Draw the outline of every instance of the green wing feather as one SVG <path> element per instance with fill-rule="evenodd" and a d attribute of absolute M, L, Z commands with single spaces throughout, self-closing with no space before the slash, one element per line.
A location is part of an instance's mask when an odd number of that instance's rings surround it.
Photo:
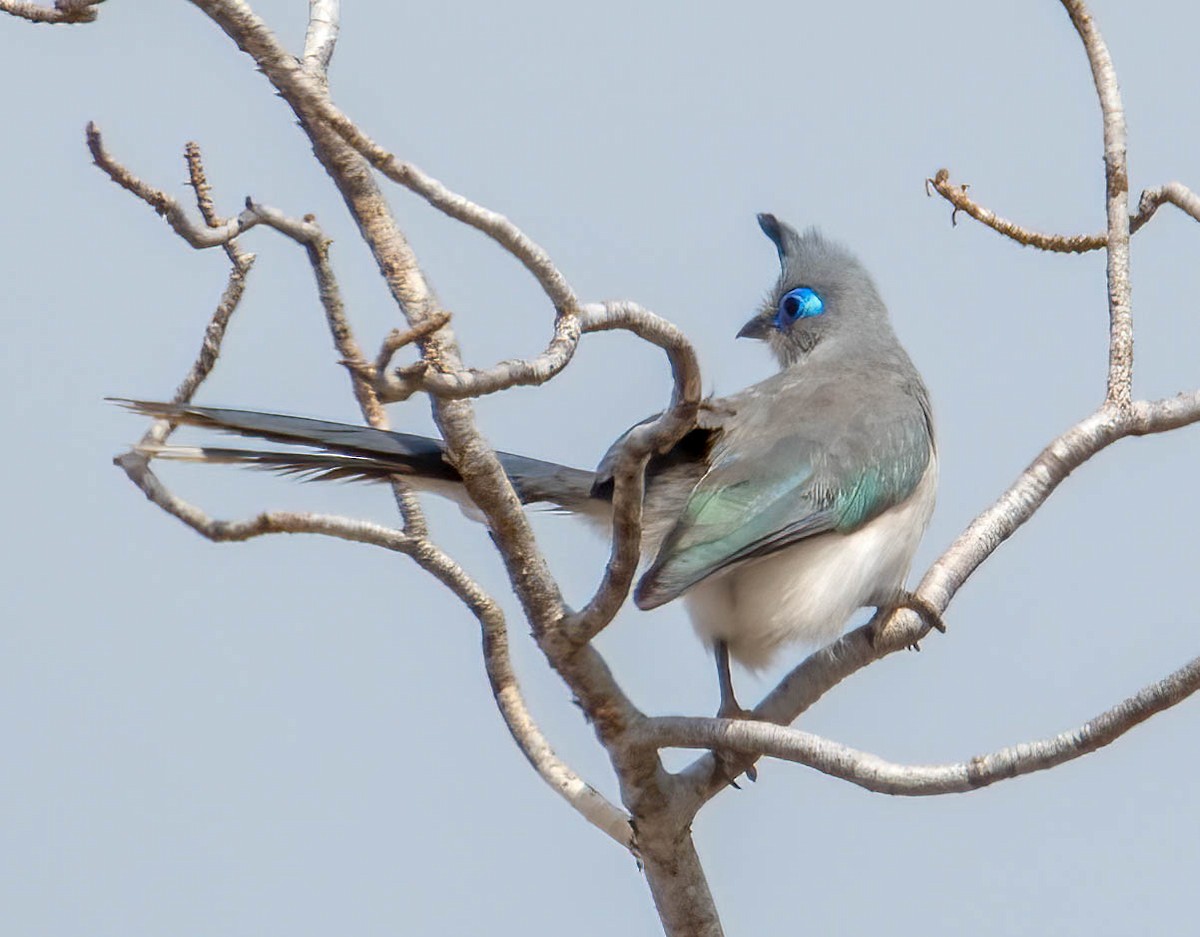
<path fill-rule="evenodd" d="M 870 431 L 840 436 L 833 447 L 816 442 L 812 434 L 797 433 L 770 443 L 765 452 L 720 458 L 694 488 L 677 523 L 664 540 L 654 561 L 639 584 L 635 598 L 641 608 L 653 608 L 673 599 L 695 583 L 734 564 L 779 550 L 804 538 L 831 531 L 851 533 L 911 495 L 929 466 L 933 444 L 923 402 L 920 412 L 885 427 L 869 427 Z"/>

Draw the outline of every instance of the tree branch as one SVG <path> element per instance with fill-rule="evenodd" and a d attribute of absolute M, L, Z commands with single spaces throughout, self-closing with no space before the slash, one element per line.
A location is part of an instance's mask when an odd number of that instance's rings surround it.
<path fill-rule="evenodd" d="M 457 470 L 470 497 L 485 516 L 518 599 L 546 658 L 572 689 L 618 768 L 625 802 L 643 807 L 655 801 L 657 779 L 665 774 L 656 755 L 641 748 L 635 750 L 621 743 L 625 729 L 640 715 L 624 695 L 598 653 L 591 646 L 578 647 L 563 639 L 559 627 L 564 611 L 560 592 L 537 547 L 520 505 L 493 452 L 477 431 L 470 402 L 431 397 L 434 416 L 445 441 L 447 456 Z M 411 249 L 397 227 L 365 161 L 323 123 L 314 102 L 326 103 L 323 86 L 301 70 L 260 20 L 243 3 L 232 0 L 194 0 L 255 62 L 298 115 L 317 156 L 340 191 L 396 300 L 415 328 L 440 309 Z M 422 352 L 431 369 L 445 374 L 462 368 L 452 333 L 445 326 L 422 340 Z M 493 230 L 511 242 L 512 249 L 532 265 L 550 288 L 565 288 L 565 283 L 543 254 L 531 256 L 530 242 L 506 221 Z"/>
<path fill-rule="evenodd" d="M 220 300 L 206 328 L 200 349 L 192 366 L 178 386 L 172 400 L 176 403 L 188 403 L 215 366 L 228 325 L 244 294 L 246 278 L 255 260 L 254 254 L 240 254 L 231 268 L 227 283 Z M 142 442 L 163 443 L 173 427 L 165 420 L 156 420 Z"/>
<path fill-rule="evenodd" d="M 668 356 L 673 378 L 672 398 L 668 409 L 655 420 L 629 431 L 613 464 L 613 536 L 609 562 L 596 592 L 583 609 L 568 618 L 564 626 L 573 641 L 582 642 L 590 641 L 611 622 L 626 598 L 640 559 L 642 512 L 645 467 L 650 454 L 666 451 L 694 426 L 702 392 L 701 377 L 695 351 L 684 335 L 675 326 L 632 302 L 611 302 L 584 307 L 583 331 L 626 330 L 663 349 Z"/>
<path fill-rule="evenodd" d="M 179 385 L 173 398 L 174 403 L 188 403 L 215 366 L 229 323 L 243 296 L 246 278 L 255 260 L 255 255 L 243 251 L 232 241 L 223 246 L 231 263 L 229 278 L 220 300 L 207 326 L 197 358 Z M 217 216 L 205 174 L 198 144 L 190 141 L 185 148 L 185 159 L 188 166 L 190 182 L 195 192 L 199 210 L 209 227 L 220 227 L 223 223 Z M 174 429 L 174 425 L 165 420 L 154 420 L 142 439 L 141 444 L 163 444 Z"/>
<path fill-rule="evenodd" d="M 1122 409 L 1131 404 L 1133 357 L 1133 331 L 1129 272 L 1130 224 L 1128 209 L 1128 174 L 1126 152 L 1126 125 L 1115 70 L 1107 47 L 1083 0 L 1061 0 L 1085 47 L 1102 111 L 1106 186 L 1107 234 L 1107 273 L 1110 326 L 1108 385 L 1106 399 Z"/>
<path fill-rule="evenodd" d="M 194 248 L 200 249 L 224 245 L 246 228 L 238 217 L 218 226 L 197 226 L 189 218 L 178 202 L 163 191 L 144 182 L 113 158 L 106 149 L 98 126 L 93 122 L 88 122 L 86 129 L 86 141 L 96 166 L 106 173 L 111 180 L 152 207 L 159 215 L 165 218 L 175 232 Z"/>
<path fill-rule="evenodd" d="M 1152 217 L 1162 204 L 1170 203 L 1199 222 L 1200 220 L 1200 197 L 1177 180 L 1156 188 L 1144 190 L 1140 197 L 1137 215 L 1131 216 L 1130 224 L 1131 234 Z"/>
<path fill-rule="evenodd" d="M 324 76 L 327 72 L 338 39 L 340 27 L 340 3 L 336 0 L 309 0 L 309 17 L 301 63 L 307 72 Z"/>
<path fill-rule="evenodd" d="M 933 177 L 926 180 L 927 187 L 935 191 L 954 206 L 951 224 L 956 224 L 956 214 L 961 211 L 1019 244 L 1050 252 L 1082 253 L 1104 248 L 1107 243 L 1107 233 L 1080 235 L 1058 235 L 1033 231 L 1000 216 L 971 199 L 967 193 L 968 185 L 964 183 L 956 184 L 950 181 L 949 169 L 941 168 Z M 1137 232 L 1154 216 L 1160 206 L 1169 202 L 1200 222 L 1200 198 L 1180 182 L 1170 182 L 1160 187 L 1144 190 L 1140 198 L 1137 212 L 1131 215 L 1129 221 L 1131 235 Z"/>
<path fill-rule="evenodd" d="M 961 211 L 1004 236 L 1024 246 L 1031 246 L 1041 250 L 1053 252 L 1082 253 L 1105 247 L 1107 235 L 1068 235 L 1048 234 L 1027 229 L 1010 220 L 998 216 L 989 209 L 978 204 L 967 195 L 968 185 L 951 183 L 949 169 L 941 168 L 930 178 L 926 179 L 927 192 L 930 188 L 952 204 L 953 210 L 951 217 L 952 224 L 957 224 L 957 213 Z"/>
<path fill-rule="evenodd" d="M 426 392 L 445 399 L 462 399 L 487 395 L 517 386 L 534 386 L 543 384 L 559 374 L 573 357 L 581 335 L 580 319 L 575 315 L 562 313 L 556 317 L 553 336 L 546 350 L 534 358 L 506 360 L 488 369 L 464 368 L 445 373 L 432 372 L 426 367 L 405 368 L 390 374 L 386 370 L 386 364 L 395 350 L 430 333 L 448 321 L 448 315 L 436 326 L 424 325 L 401 332 L 395 332 L 386 339 L 377 359 L 375 385 L 382 400 L 389 403 L 405 400 L 417 392 Z M 384 362 L 384 368 L 378 368 L 378 362 Z"/>
<path fill-rule="evenodd" d="M 446 187 L 411 164 L 403 162 L 374 142 L 334 105 L 320 86 L 304 81 L 304 69 L 277 41 L 265 25 L 242 0 L 191 0 L 211 17 L 265 73 L 294 109 L 304 114 L 306 119 L 327 125 L 385 176 L 417 194 L 438 210 L 484 233 L 516 258 L 537 280 L 558 311 L 575 312 L 579 304 L 568 283 L 542 247 L 501 214 L 482 207 Z"/>
<path fill-rule="evenodd" d="M 130 451 L 113 460 L 152 502 L 212 542 L 239 542 L 270 534 L 314 534 L 376 546 L 409 556 L 448 588 L 471 610 L 481 624 L 487 673 L 507 727 L 528 761 L 548 784 L 589 821 L 626 848 L 633 849 L 633 833 L 627 817 L 568 767 L 553 751 L 530 715 L 511 665 L 504 616 L 495 603 L 462 568 L 427 539 L 365 521 L 320 514 L 288 512 L 264 512 L 243 521 L 227 521 L 210 518 L 204 511 L 172 494 L 149 468 L 147 455 L 155 448 L 150 446 L 144 451 Z"/>
<path fill-rule="evenodd" d="M 750 756 L 764 755 L 798 763 L 875 792 L 907 796 L 924 796 L 969 792 L 1004 780 L 1048 769 L 1101 749 L 1155 714 L 1180 703 L 1200 689 L 1200 657 L 1075 729 L 1049 738 L 1013 746 L 962 762 L 940 765 L 901 765 L 802 731 L 762 722 L 684 717 L 659 717 L 646 719 L 634 730 L 642 742 L 658 747 L 713 748 L 737 751 Z"/>
<path fill-rule="evenodd" d="M 193 188 L 200 214 L 209 228 L 221 228 L 227 221 L 221 218 L 217 212 L 205 171 L 200 147 L 196 141 L 189 141 L 185 146 L 185 160 L 189 175 L 189 185 Z M 224 250 L 232 263 L 237 266 L 243 253 L 235 241 L 231 240 L 222 245 Z"/>
<path fill-rule="evenodd" d="M 97 11 L 93 8 L 104 0 L 56 0 L 52 8 L 23 0 L 0 0 L 0 11 L 35 23 L 58 24 L 75 24 L 91 22 L 97 18 Z"/>
<path fill-rule="evenodd" d="M 242 0 L 192 0 L 249 54 L 294 111 L 366 240 L 408 324 L 388 336 L 373 364 L 365 360 L 349 328 L 321 228 L 248 201 L 236 219 L 217 219 L 197 152 L 188 161 L 204 226 L 195 225 L 174 199 L 138 179 L 108 156 L 93 124 L 87 133 L 94 160 L 116 182 L 150 205 L 194 248 L 223 246 L 235 265 L 201 353 L 178 395 L 189 397 L 209 372 L 250 264 L 233 240 L 255 224 L 267 224 L 301 243 L 308 253 L 332 335 L 368 423 L 386 426 L 381 402 L 427 391 L 451 461 L 485 517 L 540 649 L 578 698 L 612 761 L 639 835 L 635 845 L 631 820 L 591 788 L 555 756 L 527 710 L 510 663 L 505 620 L 494 600 L 426 538 L 423 518 L 406 488 L 396 487 L 405 531 L 329 516 L 270 512 L 239 522 L 215 521 L 167 492 L 149 470 L 145 456 L 158 444 L 151 431 L 142 449 L 116 460 L 152 501 L 210 539 L 238 540 L 269 533 L 317 533 L 380 546 L 411 556 L 469 606 L 481 624 L 485 665 L 496 702 L 517 744 L 538 773 L 590 821 L 641 856 L 667 932 L 719 934 L 720 926 L 690 837 L 689 822 L 700 805 L 725 784 L 707 755 L 677 777 L 666 775 L 657 751 L 663 746 L 717 748 L 744 753 L 747 766 L 761 753 L 798 761 L 874 790 L 920 795 L 970 789 L 1070 760 L 1106 744 L 1148 716 L 1182 700 L 1200 685 L 1200 659 L 1075 731 L 953 765 L 904 767 L 774 723 L 789 722 L 848 674 L 925 636 L 928 626 L 906 611 L 859 629 L 799 665 L 754 711 L 760 722 L 645 717 L 626 697 L 589 641 L 610 622 L 627 595 L 639 558 L 645 464 L 694 426 L 702 388 L 694 352 L 678 329 L 631 303 L 583 307 L 545 251 L 505 217 L 475 204 L 376 144 L 335 107 L 328 96 L 326 71 L 337 41 L 340 11 L 336 0 L 311 0 L 303 57 L 292 57 Z M 580 612 L 568 614 L 506 476 L 477 428 L 468 398 L 553 378 L 570 362 L 585 332 L 624 328 L 666 350 L 675 376 L 671 405 L 654 421 L 632 430 L 612 460 L 614 530 L 611 556 L 596 593 Z M 1032 515 L 1074 468 L 1119 438 L 1174 429 L 1200 419 L 1200 391 L 1161 401 L 1133 401 L 1129 236 L 1168 201 L 1200 221 L 1200 199 L 1177 182 L 1143 193 L 1136 216 L 1129 216 L 1124 117 L 1111 60 L 1082 0 L 1062 0 L 1087 52 L 1104 119 L 1107 227 L 1105 235 L 1064 237 L 1030 232 L 974 204 L 943 170 L 929 183 L 955 206 L 1016 241 L 1049 250 L 1079 251 L 1107 247 L 1110 348 L 1106 403 L 1050 444 L 992 507 L 982 513 L 924 576 L 919 593 L 938 611 L 944 610 L 968 576 Z M 425 198 L 433 207 L 487 234 L 535 276 L 556 310 L 553 336 L 541 354 L 480 369 L 463 367 L 446 310 L 441 308 L 375 182 L 370 166 Z M 94 18 L 93 0 L 58 0 L 56 17 Z M 411 343 L 420 346 L 420 361 L 387 375 L 395 351 Z M 0 10 L 34 8 L 17 0 L 0 0 Z"/>

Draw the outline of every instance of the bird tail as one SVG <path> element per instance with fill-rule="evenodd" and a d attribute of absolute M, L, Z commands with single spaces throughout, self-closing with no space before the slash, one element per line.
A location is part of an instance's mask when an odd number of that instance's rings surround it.
<path fill-rule="evenodd" d="M 354 425 L 262 412 L 112 398 L 116 402 L 140 415 L 289 445 L 302 446 L 314 451 L 271 451 L 217 447 L 190 447 L 146 443 L 137 449 L 152 458 L 247 466 L 313 480 L 385 481 L 399 475 L 420 487 L 464 503 L 460 475 L 445 457 L 444 444 L 433 438 Z M 496 453 L 522 503 L 548 503 L 568 510 L 589 514 L 606 507 L 593 493 L 596 473 L 504 452 Z"/>

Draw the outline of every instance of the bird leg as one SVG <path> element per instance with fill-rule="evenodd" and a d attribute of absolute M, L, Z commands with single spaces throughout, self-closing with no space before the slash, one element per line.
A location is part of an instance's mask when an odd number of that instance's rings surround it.
<path fill-rule="evenodd" d="M 878 608 L 872 620 L 873 626 L 871 637 L 872 646 L 876 646 L 876 641 L 880 634 L 885 623 L 892 613 L 902 608 L 906 608 L 917 614 L 925 625 L 944 634 L 947 629 L 940 612 L 927 600 L 916 593 L 905 590 L 899 593 L 891 606 Z M 919 646 L 915 644 L 911 646 L 919 651 Z"/>
<path fill-rule="evenodd" d="M 730 665 L 728 646 L 724 640 L 716 640 L 714 648 L 720 692 L 720 702 L 717 717 L 728 719 L 754 719 L 752 712 L 741 707 L 736 698 L 733 687 Z M 716 750 L 712 751 L 717 761 L 718 769 L 734 788 L 740 788 L 736 782 L 737 772 L 734 767 L 740 756 L 735 753 Z M 757 770 L 752 763 L 744 772 L 749 780 L 753 782 L 757 780 Z"/>

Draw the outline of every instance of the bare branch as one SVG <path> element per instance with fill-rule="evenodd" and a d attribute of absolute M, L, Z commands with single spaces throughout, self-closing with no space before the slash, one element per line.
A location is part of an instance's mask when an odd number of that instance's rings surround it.
<path fill-rule="evenodd" d="M 427 560 L 421 563 L 428 571 L 451 587 L 459 597 L 477 615 L 483 634 L 483 651 L 485 666 L 494 697 L 511 734 L 528 761 L 543 779 L 591 823 L 606 833 L 620 845 L 631 851 L 635 849 L 635 836 L 628 817 L 582 779 L 556 755 L 529 712 L 512 669 L 504 617 L 497 604 L 472 582 L 472 589 L 455 588 L 455 583 L 446 581 L 448 559 L 439 565 Z"/>
<path fill-rule="evenodd" d="M 199 144 L 195 141 L 190 141 L 185 144 L 185 161 L 189 174 L 189 185 L 193 188 L 200 213 L 208 227 L 220 227 L 223 223 L 217 211 L 203 163 L 203 159 Z"/>
<path fill-rule="evenodd" d="M 97 18 L 97 11 L 93 8 L 104 0 L 55 0 L 53 7 L 47 7 L 24 0 L 0 0 L 0 11 L 36 23 L 59 24 L 75 24 L 91 22 Z"/>
<path fill-rule="evenodd" d="M 497 604 L 452 559 L 426 539 L 369 522 L 329 515 L 289 512 L 264 512 L 244 521 L 224 521 L 211 518 L 199 508 L 173 495 L 150 469 L 147 455 L 155 449 L 153 445 L 121 455 L 113 460 L 152 502 L 212 542 L 242 541 L 270 534 L 316 534 L 380 547 L 409 556 L 451 590 L 475 614 L 483 631 L 485 664 L 502 714 L 515 741 L 540 776 L 584 817 L 627 849 L 633 849 L 633 832 L 626 815 L 585 782 L 557 757 L 532 719 L 511 666 L 504 617 Z"/>
<path fill-rule="evenodd" d="M 1138 401 L 1133 404 L 1128 417 L 1128 431 L 1130 435 L 1145 435 L 1166 432 L 1200 422 L 1200 391 L 1191 391 L 1155 401 Z"/>
<path fill-rule="evenodd" d="M 189 184 L 194 190 L 198 208 L 203 219 L 209 228 L 221 228 L 227 223 L 217 212 L 203 164 L 202 154 L 198 143 L 190 140 L 185 146 L 185 159 L 189 175 Z M 240 264 L 243 252 L 235 241 L 230 240 L 222 246 L 230 260 L 236 267 Z"/>
<path fill-rule="evenodd" d="M 245 287 L 245 281 L 255 259 L 253 254 L 240 255 L 231 268 L 227 284 L 219 302 L 207 326 L 197 358 L 179 385 L 173 398 L 174 403 L 186 403 L 191 401 L 195 393 L 211 372 L 219 356 L 223 340 L 229 323 L 241 300 Z M 174 425 L 166 420 L 154 420 L 143 437 L 142 444 L 163 443 L 174 429 Z"/>
<path fill-rule="evenodd" d="M 535 386 L 543 384 L 559 374 L 572 359 L 583 333 L 617 329 L 629 330 L 672 354 L 672 365 L 694 382 L 698 396 L 699 372 L 695 356 L 682 333 L 671 324 L 632 303 L 589 304 L 580 316 L 565 314 L 557 316 L 553 338 L 545 351 L 531 359 L 509 359 L 486 369 L 467 368 L 450 372 L 433 372 L 421 361 L 388 374 L 386 370 L 394 353 L 399 349 L 422 339 L 449 322 L 449 314 L 443 311 L 420 325 L 404 330 L 394 330 L 385 339 L 371 371 L 381 400 L 388 403 L 407 399 L 415 393 L 423 391 L 449 400 L 483 396 L 518 386 Z M 685 356 L 690 363 L 680 364 Z"/>
<path fill-rule="evenodd" d="M 191 401 L 196 391 L 215 365 L 229 320 L 239 303 L 244 290 L 245 279 L 255 259 L 255 255 L 244 251 L 235 241 L 229 241 L 223 247 L 232 265 L 227 287 L 207 328 L 201 350 L 193 367 L 177 389 L 173 402 L 186 403 Z M 191 140 L 185 146 L 185 161 L 188 167 L 190 183 L 195 193 L 198 208 L 206 224 L 211 228 L 221 227 L 225 223 L 217 214 L 204 168 L 199 144 Z"/>
<path fill-rule="evenodd" d="M 1126 154 L 1126 123 L 1115 71 L 1108 49 L 1083 0 L 1061 0 L 1085 47 L 1102 111 L 1106 186 L 1107 234 L 1107 273 L 1110 322 L 1110 344 L 1107 400 L 1124 409 L 1131 404 L 1133 356 L 1133 333 L 1129 271 L 1130 227 L 1128 208 L 1128 174 Z"/>
<path fill-rule="evenodd" d="M 260 536 L 279 533 L 302 533 L 319 534 L 345 540 L 379 546 L 396 552 L 411 554 L 416 540 L 401 532 L 369 522 L 327 515 L 290 512 L 263 512 L 245 521 L 224 521 L 212 519 L 199 508 L 173 495 L 159 480 L 149 467 L 148 456 L 153 454 L 157 447 L 148 445 L 119 456 L 113 460 L 152 502 L 207 539 L 216 542 L 244 541 Z"/>
<path fill-rule="evenodd" d="M 412 251 L 399 229 L 365 162 L 325 123 L 324 114 L 339 114 L 329 101 L 324 87 L 307 74 L 246 4 L 236 0 L 192 0 L 248 54 L 296 112 L 314 145 L 314 152 L 340 190 L 391 291 L 414 326 L 425 320 L 439 307 Z M 564 612 L 561 593 L 537 547 L 518 499 L 492 451 L 474 426 L 473 410 L 467 401 L 433 398 L 433 411 L 447 445 L 447 454 L 460 474 L 467 492 L 486 517 L 518 597 L 538 638 L 557 628 Z M 506 219 L 468 204 L 467 214 L 519 257 L 552 296 L 561 313 L 575 306 L 574 295 L 544 252 Z M 425 340 L 423 351 L 433 370 L 446 373 L 462 369 L 452 331 L 444 327 Z M 585 707 L 602 702 L 583 700 Z"/>
<path fill-rule="evenodd" d="M 1132 234 L 1153 215 L 1162 204 L 1169 203 L 1183 211 L 1194 219 L 1200 222 L 1200 197 L 1177 180 L 1156 188 L 1144 190 L 1141 195 L 1137 214 L 1131 217 L 1130 229 Z"/>
<path fill-rule="evenodd" d="M 176 403 L 188 403 L 215 366 L 228 325 L 241 300 L 245 287 L 246 278 L 255 260 L 255 255 L 243 251 L 232 241 L 223 246 L 231 262 L 230 274 L 220 300 L 206 328 L 200 350 L 191 368 L 179 385 L 173 398 Z M 205 174 L 198 144 L 189 141 L 185 149 L 185 159 L 188 165 L 190 181 L 195 191 L 199 209 L 209 227 L 220 227 L 222 223 L 216 213 Z M 140 442 L 144 445 L 164 443 L 175 427 L 168 420 L 154 420 Z"/>
<path fill-rule="evenodd" d="M 799 730 L 757 721 L 675 717 L 650 718 L 639 724 L 634 733 L 644 742 L 658 747 L 713 748 L 737 751 L 749 755 L 764 755 L 802 764 L 876 792 L 907 796 L 923 796 L 969 792 L 1003 780 L 1051 768 L 1103 748 L 1153 715 L 1181 702 L 1200 689 L 1200 657 L 1076 729 L 1042 740 L 1013 746 L 963 762 L 941 765 L 901 765 Z"/>
<path fill-rule="evenodd" d="M 193 247 L 199 249 L 223 245 L 245 229 L 239 219 L 234 219 L 219 227 L 197 226 L 188 217 L 178 202 L 163 191 L 147 184 L 114 159 L 105 149 L 100 131 L 95 122 L 89 122 L 86 129 L 87 145 L 92 154 L 94 163 L 116 183 L 152 207 L 158 214 L 166 219 L 174 231 L 182 237 Z"/>
<path fill-rule="evenodd" d="M 702 391 L 701 377 L 695 351 L 684 335 L 674 325 L 632 302 L 610 302 L 584 307 L 584 332 L 627 330 L 667 352 L 673 375 L 672 399 L 668 408 L 657 420 L 635 428 L 627 436 L 613 466 L 613 538 L 609 562 L 595 594 L 583 609 L 568 618 L 566 628 L 575 642 L 588 642 L 610 623 L 625 600 L 640 559 L 644 472 L 648 458 L 652 453 L 665 451 L 694 426 Z"/>
<path fill-rule="evenodd" d="M 933 177 L 926 180 L 927 185 L 953 205 L 952 223 L 956 223 L 957 212 L 961 211 L 1001 234 L 1025 246 L 1031 246 L 1041 250 L 1056 252 L 1081 253 L 1105 247 L 1107 235 L 1065 235 L 1047 234 L 1026 229 L 1012 221 L 998 216 L 990 210 L 978 204 L 967 195 L 968 184 L 955 184 L 950 181 L 949 169 L 941 168 Z"/>
<path fill-rule="evenodd" d="M 469 401 L 444 399 L 432 396 L 433 411 L 446 444 L 447 456 L 456 468 L 470 497 L 485 515 L 512 584 L 541 649 L 570 686 L 609 751 L 621 778 L 624 802 L 664 810 L 658 782 L 666 776 L 655 752 L 623 746 L 621 740 L 629 723 L 640 716 L 613 679 L 601 657 L 590 646 L 576 647 L 562 638 L 559 627 L 564 611 L 560 592 L 534 540 L 518 499 L 491 449 L 478 433 Z M 255 62 L 295 111 L 313 144 L 314 152 L 340 190 L 391 291 L 413 327 L 427 320 L 439 307 L 411 249 L 399 230 L 366 162 L 324 124 L 316 107 L 328 103 L 322 84 L 304 72 L 251 10 L 239 0 L 192 0 L 255 59 Z M 541 282 L 569 307 L 575 299 L 544 253 L 505 220 L 493 230 L 538 274 Z M 462 369 L 452 331 L 445 326 L 425 338 L 423 352 L 432 369 L 445 374 Z M 571 310 L 556 302 L 561 314 Z"/>
<path fill-rule="evenodd" d="M 305 80 L 306 74 L 300 63 L 281 46 L 263 22 L 240 0 L 191 0 L 208 15 L 251 57 L 294 108 L 307 119 L 327 124 L 349 145 L 386 176 L 421 196 L 435 208 L 487 235 L 515 257 L 536 279 L 559 312 L 576 312 L 579 303 L 565 278 L 541 247 L 503 215 L 480 206 L 446 187 L 411 164 L 402 162 L 373 141 L 336 107 L 324 92 L 323 85 Z"/>
<path fill-rule="evenodd" d="M 339 0 L 309 0 L 309 18 L 302 58 L 303 66 L 307 72 L 324 75 L 327 71 L 339 36 L 340 6 Z"/>
<path fill-rule="evenodd" d="M 94 123 L 88 123 L 87 140 L 95 162 L 114 181 L 152 207 L 194 248 L 203 249 L 218 246 L 224 247 L 237 268 L 241 251 L 231 243 L 233 238 L 259 224 L 273 228 L 304 247 L 317 280 L 318 292 L 336 348 L 347 364 L 356 396 L 365 419 L 373 426 L 386 427 L 386 417 L 366 375 L 368 367 L 345 316 L 339 289 L 328 256 L 329 241 L 311 215 L 301 219 L 292 218 L 276 209 L 246 199 L 245 209 L 235 218 L 223 223 L 216 217 L 198 146 L 193 142 L 188 144 L 185 151 L 190 177 L 206 227 L 202 228 L 192 222 L 178 202 L 163 191 L 144 182 L 115 160 L 104 146 L 100 131 Z M 185 400 L 196 390 L 192 385 Z"/>
<path fill-rule="evenodd" d="M 1082 253 L 1103 248 L 1107 245 L 1107 233 L 1083 235 L 1058 235 L 1032 231 L 998 215 L 968 197 L 968 184 L 951 182 L 949 171 L 942 167 L 933 177 L 926 180 L 927 185 L 953 205 L 952 223 L 956 223 L 955 216 L 961 210 L 976 220 L 1020 244 L 1051 252 Z M 1157 188 L 1144 190 L 1139 201 L 1138 211 L 1129 217 L 1130 234 L 1136 233 L 1151 219 L 1162 204 L 1171 203 L 1200 222 L 1200 198 L 1179 182 L 1172 182 Z"/>
<path fill-rule="evenodd" d="M 247 200 L 246 211 L 252 213 L 262 222 L 285 234 L 304 247 L 316 280 L 319 297 L 335 347 L 348 370 L 356 400 L 365 419 L 372 426 L 385 429 L 388 424 L 386 414 L 367 374 L 368 366 L 346 316 L 340 290 L 329 257 L 330 241 L 310 214 L 301 221 L 289 218 L 274 210 Z"/>
<path fill-rule="evenodd" d="M 293 219 L 274 209 L 256 204 L 247 198 L 243 214 L 273 228 L 301 245 L 305 250 L 314 274 L 320 300 L 334 345 L 347 369 L 355 398 L 366 422 L 373 427 L 385 429 L 389 426 L 387 415 L 375 390 L 369 367 L 353 334 L 329 256 L 330 241 L 310 214 L 301 220 Z M 424 512 L 409 484 L 396 475 L 389 483 L 407 532 L 415 536 L 424 536 L 428 530 Z"/>
<path fill-rule="evenodd" d="M 1069 474 L 1101 450 L 1128 435 L 1145 435 L 1174 429 L 1200 420 L 1200 391 L 1161 401 L 1132 403 L 1124 410 L 1105 405 L 1050 443 L 997 501 L 975 519 L 967 529 L 931 567 L 922 579 L 918 591 L 939 610 L 944 610 L 952 597 L 975 569 L 1042 506 L 1050 495 Z M 907 632 L 895 638 L 901 642 L 909 636 Z"/>
<path fill-rule="evenodd" d="M 1065 478 L 1086 460 L 1124 435 L 1121 417 L 1109 408 L 1103 407 L 1050 443 L 991 507 L 980 514 L 926 573 L 917 590 L 939 610 L 944 610 L 951 598 L 975 569 L 1036 512 Z"/>
<path fill-rule="evenodd" d="M 405 329 L 394 329 L 385 337 L 373 366 L 373 374 L 382 375 L 387 371 L 396 352 L 410 345 L 418 342 L 449 323 L 452 317 L 448 310 L 440 310 L 418 325 Z M 381 398 L 386 402 L 392 402 L 388 397 L 381 393 Z"/>
<path fill-rule="evenodd" d="M 421 391 L 446 399 L 461 399 L 486 395 L 517 386 L 541 385 L 560 373 L 573 357 L 582 333 L 578 316 L 564 313 L 556 317 L 553 336 L 546 350 L 534 358 L 506 360 L 488 369 L 468 368 L 444 372 L 435 372 L 422 365 L 391 373 L 376 369 L 376 386 L 381 399 L 388 403 L 403 400 Z M 386 338 L 376 364 L 395 351 L 389 347 L 397 342 L 397 348 L 414 340 L 419 340 L 446 323 L 448 315 L 436 325 L 425 323 L 404 332 L 393 333 Z"/>
<path fill-rule="evenodd" d="M 1200 221 L 1200 199 L 1177 182 L 1143 192 L 1137 215 L 1130 218 L 1128 207 L 1128 174 L 1126 154 L 1126 129 L 1123 106 L 1110 54 L 1083 0 L 1061 0 L 1086 50 L 1102 112 L 1106 187 L 1106 232 L 1102 237 L 1094 235 L 1060 236 L 1031 232 L 977 205 L 966 194 L 966 187 L 950 185 L 948 171 L 943 169 L 926 182 L 956 207 L 1019 243 L 1053 251 L 1082 252 L 1104 246 L 1107 250 L 1107 274 L 1110 323 L 1109 362 L 1106 400 L 1120 408 L 1130 407 L 1132 399 L 1133 338 L 1129 265 L 1130 235 L 1149 220 L 1162 202 L 1170 202 Z"/>

